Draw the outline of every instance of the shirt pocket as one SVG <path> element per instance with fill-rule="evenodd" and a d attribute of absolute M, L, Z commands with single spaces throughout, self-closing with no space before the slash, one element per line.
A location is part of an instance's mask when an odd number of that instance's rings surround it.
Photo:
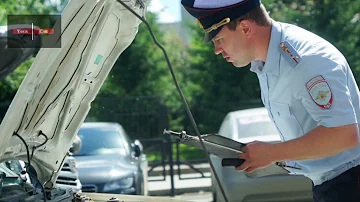
<path fill-rule="evenodd" d="M 285 141 L 297 138 L 303 136 L 304 134 L 303 130 L 296 117 L 291 110 L 290 106 L 286 103 L 281 103 L 272 101 L 270 102 L 271 108 L 271 112 L 277 127 L 283 137 Z"/>

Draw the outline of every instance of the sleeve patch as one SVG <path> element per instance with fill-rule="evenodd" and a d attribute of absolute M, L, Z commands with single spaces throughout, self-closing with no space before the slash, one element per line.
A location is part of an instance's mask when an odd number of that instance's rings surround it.
<path fill-rule="evenodd" d="M 320 107 L 324 109 L 328 109 L 331 107 L 332 103 L 332 93 L 330 87 L 324 78 L 320 75 L 313 78 L 306 83 L 306 87 L 313 101 Z"/>

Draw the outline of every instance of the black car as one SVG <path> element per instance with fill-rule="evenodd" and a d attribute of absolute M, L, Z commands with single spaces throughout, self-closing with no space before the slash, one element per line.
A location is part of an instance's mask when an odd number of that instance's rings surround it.
<path fill-rule="evenodd" d="M 85 192 L 111 193 L 126 194 L 147 195 L 147 162 L 146 157 L 143 153 L 141 143 L 137 140 L 132 142 L 120 124 L 114 123 L 84 123 L 79 130 L 78 135 L 82 141 L 82 145 L 80 151 L 74 155 L 77 161 L 77 165 L 79 173 L 79 177 L 82 184 L 82 191 Z"/>

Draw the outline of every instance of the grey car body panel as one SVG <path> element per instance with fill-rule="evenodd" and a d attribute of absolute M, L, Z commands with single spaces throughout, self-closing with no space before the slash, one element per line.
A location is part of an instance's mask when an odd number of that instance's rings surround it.
<path fill-rule="evenodd" d="M 93 184 L 104 183 L 123 178 L 133 174 L 134 170 L 136 173 L 137 169 L 136 166 L 131 164 L 131 162 L 127 160 L 123 160 L 124 156 L 116 155 L 94 155 L 90 156 L 77 156 L 76 158 L 79 171 L 79 178 L 83 184 Z M 116 170 L 118 171 L 116 176 L 109 175 L 111 170 Z"/>

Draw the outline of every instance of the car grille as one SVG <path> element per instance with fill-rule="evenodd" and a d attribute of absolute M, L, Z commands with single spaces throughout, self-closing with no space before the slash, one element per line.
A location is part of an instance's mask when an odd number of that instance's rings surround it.
<path fill-rule="evenodd" d="M 85 184 L 87 185 L 83 185 L 82 188 L 82 192 L 97 192 L 98 189 L 96 185 L 90 184 Z"/>
<path fill-rule="evenodd" d="M 64 171 L 66 171 L 71 172 L 71 171 L 70 167 L 68 163 L 64 163 L 64 164 L 61 170 Z"/>
<path fill-rule="evenodd" d="M 70 185 L 75 186 L 77 185 L 76 180 L 76 178 L 65 177 L 59 176 L 56 182 L 58 184 Z"/>

